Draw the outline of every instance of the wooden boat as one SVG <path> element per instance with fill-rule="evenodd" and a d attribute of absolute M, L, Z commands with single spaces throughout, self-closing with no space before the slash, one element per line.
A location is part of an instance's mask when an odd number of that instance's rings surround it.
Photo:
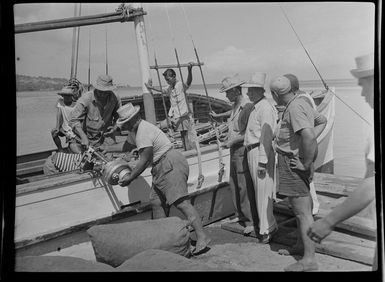
<path fill-rule="evenodd" d="M 43 175 L 43 168 L 45 160 L 56 150 L 49 150 L 45 151 L 22 155 L 16 157 L 16 161 L 17 165 L 16 169 L 17 183 L 25 183 L 33 181 Z M 215 134 L 209 121 L 209 112 L 208 99 L 204 94 L 188 93 L 188 97 L 194 113 L 194 119 L 196 123 L 196 129 L 201 143 L 208 143 L 215 138 Z M 209 97 L 212 109 L 218 113 L 225 112 L 231 109 L 231 104 L 226 101 L 212 97 Z M 163 106 L 161 94 L 154 94 L 154 102 L 157 122 L 165 121 L 166 117 Z M 123 105 L 129 102 L 141 107 L 140 115 L 145 118 L 143 99 L 143 95 L 137 95 L 135 96 L 121 98 Z M 169 97 L 164 96 L 165 103 L 168 111 L 170 107 Z M 219 128 L 221 133 L 227 132 L 227 128 L 223 125 Z"/>
<path fill-rule="evenodd" d="M 148 200 L 152 179 L 149 167 L 140 176 L 127 187 L 107 185 L 103 178 L 92 172 L 71 171 L 48 176 L 38 176 L 28 183 L 16 185 L 15 229 L 14 238 L 17 255 L 40 255 L 68 248 L 88 240 L 85 230 L 94 225 L 115 222 L 130 221 L 151 218 L 151 209 Z M 190 172 L 188 181 L 189 199 L 200 215 L 205 225 L 233 214 L 234 209 L 228 184 L 229 158 L 229 149 L 219 149 L 217 144 L 201 144 L 201 159 L 196 150 L 192 150 L 183 152 L 189 162 Z M 330 90 L 313 97 L 319 110 L 328 118 L 328 124 L 322 135 L 318 138 L 319 152 L 315 167 L 318 171 L 331 166 L 333 162 L 334 95 Z M 207 97 L 191 94 L 194 112 L 199 121 L 207 119 L 207 111 L 200 117 L 200 110 L 206 106 Z M 43 152 L 38 154 L 20 157 L 20 170 L 22 161 L 27 168 L 27 162 L 37 163 L 37 158 L 46 156 L 50 152 Z M 230 105 L 226 102 L 214 100 L 213 106 L 224 111 Z M 140 103 L 146 99 L 139 97 L 125 99 L 124 102 Z M 203 184 L 199 185 L 199 169 L 200 165 L 204 178 Z M 183 216 L 175 209 L 171 209 L 170 215 Z M 219 179 L 218 174 L 224 164 L 225 174 Z M 161 119 L 163 110 L 154 108 L 157 115 Z M 142 17 L 143 13 L 136 16 L 130 15 L 134 18 Z M 155 96 L 155 100 L 162 97 Z"/>

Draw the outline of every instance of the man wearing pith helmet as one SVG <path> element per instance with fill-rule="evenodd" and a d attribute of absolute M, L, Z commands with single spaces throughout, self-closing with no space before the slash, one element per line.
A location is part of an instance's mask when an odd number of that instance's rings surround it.
<path fill-rule="evenodd" d="M 210 241 L 209 237 L 204 233 L 201 219 L 196 210 L 187 199 L 188 193 L 188 188 L 187 183 L 189 172 L 189 166 L 185 157 L 178 151 L 174 149 L 172 144 L 166 135 L 156 126 L 145 120 L 142 120 L 139 113 L 140 107 L 128 103 L 118 109 L 118 115 L 117 126 L 129 132 L 127 139 L 124 143 L 120 143 L 109 146 L 105 146 L 104 152 L 114 152 L 131 151 L 136 147 L 139 152 L 139 160 L 136 166 L 130 174 L 126 174 L 118 183 L 122 186 L 129 186 L 131 182 L 139 176 L 148 166 L 152 165 L 152 186 L 150 194 L 150 200 L 154 219 L 163 218 L 167 215 L 171 205 L 173 205 L 181 211 L 191 223 L 195 231 L 197 237 L 197 241 L 194 253 L 199 253 L 205 249 Z"/>
<path fill-rule="evenodd" d="M 254 197 L 253 189 L 253 183 L 248 169 L 247 160 L 247 155 L 245 147 L 243 144 L 244 140 L 244 131 L 241 133 L 238 123 L 239 116 L 248 101 L 242 94 L 242 90 L 241 85 L 245 83 L 245 81 L 240 79 L 237 74 L 231 77 L 226 77 L 222 80 L 219 92 L 224 93 L 229 101 L 233 103 L 231 110 L 225 113 L 219 114 L 211 111 L 210 115 L 215 118 L 230 115 L 228 122 L 228 133 L 226 141 L 221 145 L 225 148 L 230 148 L 230 167 L 229 184 L 232 194 L 232 198 L 235 209 L 236 216 L 236 220 L 244 229 L 244 233 L 249 233 L 250 229 L 252 232 L 253 222 L 250 203 L 249 199 Z"/>
<path fill-rule="evenodd" d="M 99 75 L 94 86 L 94 89 L 83 94 L 77 102 L 71 115 L 70 125 L 80 136 L 82 145 L 86 147 L 90 145 L 98 147 L 104 143 L 109 144 L 115 143 L 112 137 L 106 137 L 106 135 L 113 133 L 112 126 L 118 118 L 117 110 L 121 104 L 119 97 L 112 91 L 116 88 L 113 82 L 112 76 L 106 75 Z"/>
<path fill-rule="evenodd" d="M 312 208 L 312 201 L 310 195 L 310 184 L 311 168 L 315 155 L 317 147 L 317 142 L 314 130 L 314 122 L 316 113 L 309 103 L 294 93 L 291 87 L 290 80 L 284 76 L 278 76 L 271 81 L 270 88 L 272 94 L 278 102 L 278 104 L 285 106 L 282 116 L 280 125 L 275 142 L 275 147 L 278 154 L 278 168 L 279 186 L 277 189 L 281 195 L 287 196 L 297 220 L 298 237 L 295 245 L 289 249 L 279 250 L 280 253 L 291 255 L 303 255 L 302 259 L 286 267 L 284 271 L 309 271 L 318 269 L 318 265 L 315 258 L 315 245 L 306 234 L 308 228 L 313 223 Z"/>
<path fill-rule="evenodd" d="M 258 229 L 254 232 L 259 235 L 260 243 L 269 243 L 278 227 L 277 223 L 273 214 L 274 172 L 275 162 L 275 154 L 272 145 L 273 136 L 276 127 L 278 116 L 275 109 L 265 96 L 265 87 L 266 74 L 261 72 L 255 72 L 247 83 L 243 84 L 242 87 L 247 89 L 247 94 L 253 106 L 249 116 L 245 132 L 244 143 L 246 150 L 250 174 L 253 180 L 256 204 L 259 222 L 254 224 Z"/>

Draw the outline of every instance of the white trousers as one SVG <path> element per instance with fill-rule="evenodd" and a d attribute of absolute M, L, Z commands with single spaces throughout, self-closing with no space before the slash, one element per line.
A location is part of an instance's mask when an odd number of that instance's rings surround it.
<path fill-rule="evenodd" d="M 266 170 L 266 174 L 264 178 L 259 178 L 258 174 L 259 148 L 257 147 L 248 152 L 247 156 L 248 160 L 249 170 L 253 181 L 255 193 L 256 205 L 258 213 L 259 221 L 259 235 L 267 234 L 277 228 L 277 223 L 273 214 L 273 200 L 275 189 L 274 173 L 275 163 L 275 157 L 273 152 L 269 157 L 268 155 L 268 161 Z"/>

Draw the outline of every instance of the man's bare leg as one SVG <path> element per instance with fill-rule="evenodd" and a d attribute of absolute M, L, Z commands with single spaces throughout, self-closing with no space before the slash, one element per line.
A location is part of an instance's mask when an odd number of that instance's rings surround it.
<path fill-rule="evenodd" d="M 313 241 L 308 237 L 306 232 L 310 226 L 313 222 L 312 209 L 312 200 L 310 195 L 303 197 L 289 197 L 289 201 L 293 208 L 293 212 L 298 220 L 299 225 L 296 227 L 299 229 L 304 248 L 304 254 L 301 260 L 296 263 L 288 266 L 284 269 L 287 271 L 301 271 L 314 270 L 318 269 L 315 257 L 315 245 Z"/>
<path fill-rule="evenodd" d="M 203 230 L 203 227 L 202 222 L 196 210 L 187 200 L 184 200 L 179 203 L 176 204 L 176 206 L 187 218 L 193 227 L 195 231 L 197 237 L 197 241 L 196 246 L 194 253 L 198 253 L 206 248 L 211 240 L 205 233 Z"/>

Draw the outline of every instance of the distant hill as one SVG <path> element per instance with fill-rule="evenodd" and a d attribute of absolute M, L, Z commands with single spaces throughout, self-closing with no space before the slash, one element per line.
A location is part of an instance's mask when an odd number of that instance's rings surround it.
<path fill-rule="evenodd" d="M 50 90 L 60 90 L 68 81 L 68 79 L 60 78 L 54 78 L 38 76 L 39 77 L 33 77 L 24 75 L 20 75 L 16 74 L 16 90 L 19 91 L 28 91 L 45 90 L 49 91 Z"/>

